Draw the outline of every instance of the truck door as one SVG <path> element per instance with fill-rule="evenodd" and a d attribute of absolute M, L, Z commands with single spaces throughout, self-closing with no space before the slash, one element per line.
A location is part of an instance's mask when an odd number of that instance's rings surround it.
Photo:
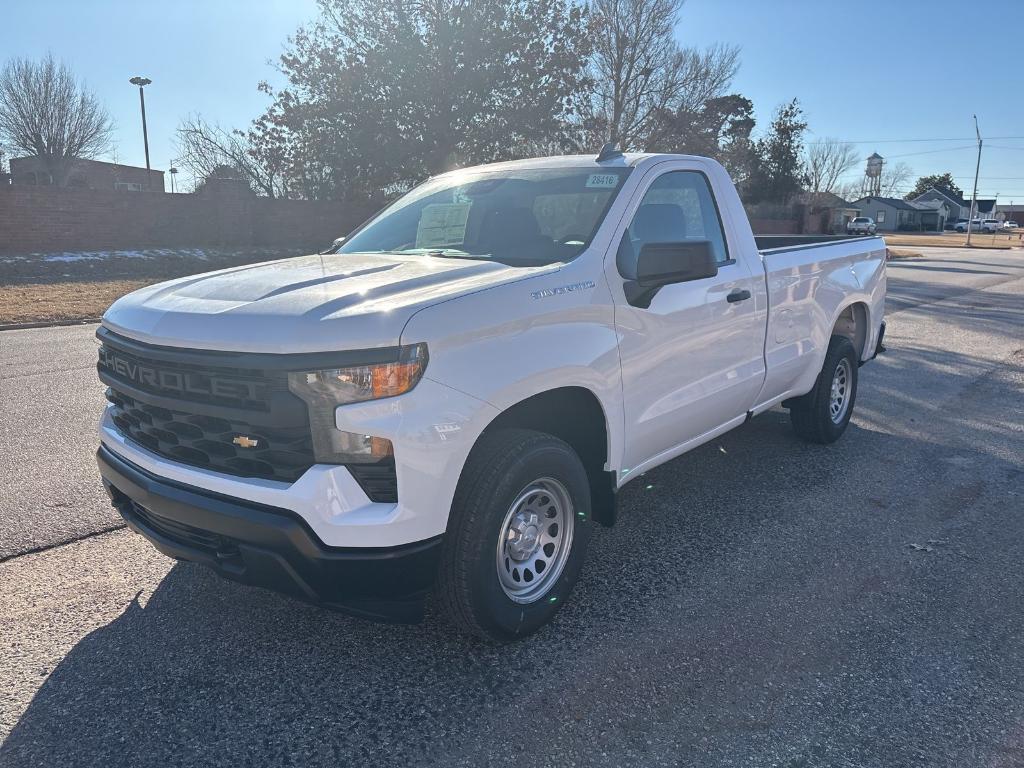
<path fill-rule="evenodd" d="M 605 262 L 616 303 L 616 325 L 619 336 L 625 424 L 624 474 L 671 457 L 672 450 L 744 417 L 760 389 L 764 378 L 765 286 L 762 270 L 752 268 L 750 255 L 731 254 L 720 214 L 707 177 L 701 170 L 676 170 L 652 173 L 638 192 L 639 204 L 624 218 L 628 223 L 619 239 L 616 257 Z M 647 308 L 629 304 L 621 287 L 642 247 L 648 243 L 671 243 L 708 240 L 718 265 L 717 276 L 661 287 Z"/>

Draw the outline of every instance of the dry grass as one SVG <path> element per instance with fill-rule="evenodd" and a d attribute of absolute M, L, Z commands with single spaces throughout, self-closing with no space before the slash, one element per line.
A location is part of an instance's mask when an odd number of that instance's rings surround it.
<path fill-rule="evenodd" d="M 97 318 L 119 297 L 140 287 L 173 278 L 246 264 L 300 255 L 302 251 L 295 248 L 254 248 L 243 249 L 144 249 L 140 251 L 110 251 L 17 255 L 0 255 L 0 326 L 29 323 L 68 323 Z"/>
<path fill-rule="evenodd" d="M 0 285 L 0 325 L 39 322 L 61 323 L 98 318 L 114 300 L 127 293 L 155 281 L 151 280 L 111 280 L 103 281 L 59 282 Z"/>
<path fill-rule="evenodd" d="M 926 246 L 949 247 L 965 247 L 967 234 L 951 232 L 940 234 L 924 234 L 902 233 L 894 234 L 880 233 L 885 239 L 887 246 Z M 1011 235 L 1003 233 L 985 234 L 972 233 L 971 248 L 988 248 L 1005 249 L 1023 244 L 1016 233 Z"/>

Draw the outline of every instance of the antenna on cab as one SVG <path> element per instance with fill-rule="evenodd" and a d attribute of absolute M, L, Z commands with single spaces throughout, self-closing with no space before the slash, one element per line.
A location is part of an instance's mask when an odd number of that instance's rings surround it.
<path fill-rule="evenodd" d="M 602 162 L 623 156 L 623 152 L 617 148 L 616 142 L 607 142 L 602 148 L 596 159 L 597 162 Z"/>

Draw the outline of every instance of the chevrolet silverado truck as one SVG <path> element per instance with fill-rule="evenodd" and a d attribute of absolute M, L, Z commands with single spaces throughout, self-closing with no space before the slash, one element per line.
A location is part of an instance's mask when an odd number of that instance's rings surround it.
<path fill-rule="evenodd" d="M 108 389 L 100 426 L 99 467 L 111 501 L 130 526 L 170 557 L 207 564 L 226 577 L 369 618 L 410 622 L 422 619 L 427 594 L 461 630 L 502 641 L 533 633 L 553 617 L 580 576 L 593 527 L 616 521 L 616 495 L 629 481 L 774 407 L 787 408 L 798 437 L 827 444 L 843 435 L 855 406 L 859 366 L 882 350 L 886 251 L 881 237 L 755 239 L 729 174 L 711 158 L 660 154 L 623 154 L 607 148 L 601 154 L 516 161 L 454 171 L 428 179 L 353 232 L 333 252 L 228 269 L 146 287 L 114 302 L 99 327 L 98 375 Z"/>

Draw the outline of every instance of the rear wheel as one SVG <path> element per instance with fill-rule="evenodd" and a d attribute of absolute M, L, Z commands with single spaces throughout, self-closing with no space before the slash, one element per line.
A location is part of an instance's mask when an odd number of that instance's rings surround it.
<path fill-rule="evenodd" d="M 826 444 L 838 440 L 846 429 L 852 415 L 856 397 L 858 368 L 856 351 L 848 338 L 835 335 L 830 341 L 824 364 L 812 390 L 807 394 L 790 402 L 790 416 L 794 430 L 802 438 L 811 442 Z"/>
<path fill-rule="evenodd" d="M 568 444 L 550 435 L 529 430 L 505 429 L 483 436 L 468 461 L 454 501 L 445 542 L 438 587 L 438 600 L 451 621 L 462 631 L 503 642 L 528 635 L 550 621 L 569 594 L 578 577 L 591 532 L 589 481 L 580 459 Z"/>

